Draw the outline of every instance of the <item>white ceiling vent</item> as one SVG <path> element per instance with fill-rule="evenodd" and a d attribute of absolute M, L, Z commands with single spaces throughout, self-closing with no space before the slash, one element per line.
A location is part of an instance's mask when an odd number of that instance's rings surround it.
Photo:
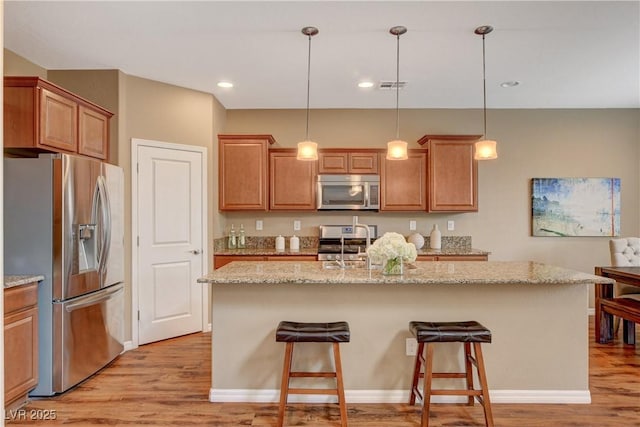
<path fill-rule="evenodd" d="M 379 90 L 396 90 L 396 81 L 380 81 L 378 87 Z M 404 81 L 399 81 L 398 84 L 398 88 L 399 90 L 404 89 L 408 82 Z"/>

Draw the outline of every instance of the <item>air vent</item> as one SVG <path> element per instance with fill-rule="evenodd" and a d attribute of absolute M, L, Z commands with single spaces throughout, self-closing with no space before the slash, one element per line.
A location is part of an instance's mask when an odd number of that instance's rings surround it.
<path fill-rule="evenodd" d="M 379 90 L 396 90 L 396 81 L 380 81 L 378 87 Z M 398 84 L 398 89 L 404 89 L 408 82 L 404 81 L 399 81 Z"/>

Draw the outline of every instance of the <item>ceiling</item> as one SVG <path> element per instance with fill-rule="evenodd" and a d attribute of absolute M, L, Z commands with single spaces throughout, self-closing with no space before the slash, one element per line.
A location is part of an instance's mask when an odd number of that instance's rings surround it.
<path fill-rule="evenodd" d="M 473 32 L 480 25 L 493 25 L 494 31 L 486 37 L 487 108 L 640 108 L 640 1 L 547 1 L 444 1 L 284 1 L 204 1 L 196 2 L 152 1 L 130 2 L 100 1 L 4 1 L 4 47 L 47 69 L 119 69 L 124 73 L 211 93 L 228 109 L 306 108 L 308 40 L 301 32 L 303 26 L 316 26 L 320 33 L 311 40 L 310 108 L 395 108 L 396 92 L 376 88 L 379 80 L 396 81 L 396 37 L 388 33 L 391 26 L 404 25 L 409 31 L 400 37 L 400 80 L 408 83 L 399 93 L 399 108 L 481 108 L 483 103 L 482 61 L 482 38 Z M 361 79 L 376 82 L 375 88 L 361 89 L 356 86 Z M 235 83 L 232 89 L 222 89 L 215 85 L 223 79 Z M 519 87 L 503 88 L 501 82 L 520 81 Z"/>

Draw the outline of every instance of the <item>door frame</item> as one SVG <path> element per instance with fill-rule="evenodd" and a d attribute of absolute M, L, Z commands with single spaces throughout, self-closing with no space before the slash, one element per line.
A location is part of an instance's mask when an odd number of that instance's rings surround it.
<path fill-rule="evenodd" d="M 207 148 L 205 147 L 173 143 L 136 138 L 131 138 L 131 166 L 130 170 L 131 178 L 131 334 L 132 338 L 131 347 L 126 350 L 137 348 L 139 344 L 139 329 L 138 314 L 139 308 L 138 257 L 138 250 L 137 239 L 139 231 L 138 202 L 138 175 L 137 171 L 138 159 L 138 148 L 142 146 L 157 148 L 196 152 L 201 154 L 202 181 L 201 185 L 202 191 L 201 197 L 202 203 L 202 255 L 203 259 L 202 266 L 202 276 L 206 274 L 208 267 L 208 223 L 207 178 L 208 174 L 207 167 Z M 202 285 L 202 309 L 201 330 L 206 333 L 209 329 L 208 321 L 209 299 L 209 286 Z"/>

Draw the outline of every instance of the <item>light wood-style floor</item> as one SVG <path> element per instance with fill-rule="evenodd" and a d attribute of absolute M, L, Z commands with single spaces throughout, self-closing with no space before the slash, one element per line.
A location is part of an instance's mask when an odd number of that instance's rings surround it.
<path fill-rule="evenodd" d="M 194 334 L 140 347 L 121 356 L 112 364 L 74 389 L 57 397 L 33 400 L 24 408 L 26 419 L 10 419 L 12 414 L 7 414 L 6 424 L 37 426 L 68 424 L 79 426 L 104 425 L 120 426 L 129 425 L 164 426 L 196 425 L 207 426 L 275 426 L 277 404 L 248 404 L 210 403 L 207 399 L 210 383 L 210 336 L 206 334 Z M 640 426 L 640 336 L 637 347 L 624 346 L 619 338 L 613 345 L 598 345 L 593 342 L 593 319 L 590 328 L 590 385 L 592 403 L 588 405 L 493 404 L 494 424 L 499 427 L 546 427 L 550 426 L 603 427 Z M 348 409 L 350 427 L 418 427 L 420 408 L 402 404 L 349 404 Z M 339 426 L 337 405 L 289 405 L 285 426 Z M 483 426 L 483 419 L 481 405 L 472 406 L 435 404 L 431 416 L 431 426 Z M 47 414 L 51 415 L 54 410 L 56 420 L 30 420 Z"/>

